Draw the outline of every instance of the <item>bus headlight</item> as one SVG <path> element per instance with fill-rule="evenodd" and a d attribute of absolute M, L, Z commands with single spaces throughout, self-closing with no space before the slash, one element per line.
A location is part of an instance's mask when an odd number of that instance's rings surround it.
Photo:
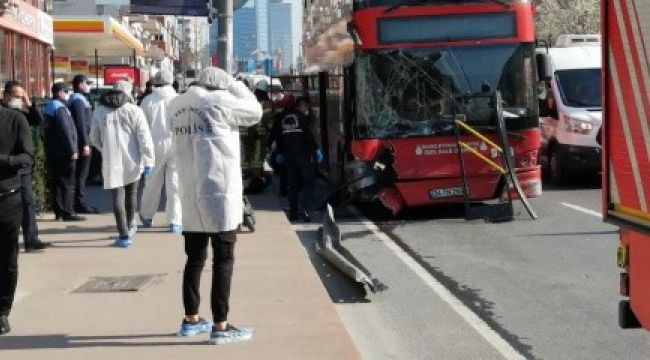
<path fill-rule="evenodd" d="M 565 128 L 567 132 L 580 134 L 585 135 L 590 134 L 594 127 L 594 126 L 590 121 L 586 121 L 581 119 L 565 116 L 564 118 Z"/>

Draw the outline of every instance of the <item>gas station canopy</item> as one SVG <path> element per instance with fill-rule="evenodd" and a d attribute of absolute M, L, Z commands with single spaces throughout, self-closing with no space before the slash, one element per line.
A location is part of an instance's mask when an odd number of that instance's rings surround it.
<path fill-rule="evenodd" d="M 139 55 L 145 55 L 145 48 L 143 44 L 129 32 L 130 31 L 113 18 L 109 16 L 57 16 L 54 20 L 54 29 L 56 49 L 56 53 L 62 53 L 73 56 L 88 56 L 94 54 L 96 49 L 101 56 L 132 56 L 134 52 Z"/>

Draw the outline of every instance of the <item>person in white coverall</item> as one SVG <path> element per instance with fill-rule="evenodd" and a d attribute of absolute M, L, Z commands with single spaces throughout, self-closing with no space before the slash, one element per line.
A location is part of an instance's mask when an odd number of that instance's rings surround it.
<path fill-rule="evenodd" d="M 211 332 L 210 341 L 215 344 L 247 340 L 252 337 L 252 329 L 236 328 L 227 322 L 236 237 L 236 230 L 243 219 L 243 190 L 240 151 L 239 126 L 253 126 L 261 120 L 262 110 L 254 95 L 242 82 L 236 81 L 223 70 L 213 67 L 204 69 L 199 73 L 198 80 L 183 94 L 173 100 L 168 107 L 168 116 L 173 135 L 173 152 L 179 176 L 179 192 L 181 197 L 186 259 L 183 280 L 183 301 L 186 315 L 182 322 L 179 335 L 186 336 Z M 213 249 L 213 262 L 211 306 L 214 323 L 199 317 L 199 284 L 210 241 Z"/>
<path fill-rule="evenodd" d="M 154 76 L 152 93 L 144 98 L 140 105 L 146 116 L 152 135 L 155 152 L 155 165 L 152 173 L 146 180 L 140 204 L 140 217 L 144 228 L 152 227 L 152 220 L 158 208 L 161 195 L 162 186 L 165 186 L 167 202 L 166 206 L 167 218 L 171 232 L 178 233 L 182 232 L 181 217 L 181 204 L 178 189 L 178 176 L 175 163 L 171 157 L 172 133 L 167 121 L 166 111 L 169 104 L 177 95 L 172 85 L 174 79 L 172 73 L 162 69 Z"/>
<path fill-rule="evenodd" d="M 104 94 L 100 99 L 100 104 L 94 112 L 90 135 L 91 144 L 102 153 L 102 172 L 104 183 L 104 188 L 111 190 L 118 232 L 119 234 L 114 246 L 127 248 L 133 243 L 132 239 L 138 229 L 134 220 L 135 215 L 138 183 L 142 175 L 147 176 L 151 173 L 155 161 L 154 148 L 147 120 L 142 110 L 134 104 L 131 95 L 132 85 L 129 81 L 121 80 L 114 85 L 114 89 Z"/>

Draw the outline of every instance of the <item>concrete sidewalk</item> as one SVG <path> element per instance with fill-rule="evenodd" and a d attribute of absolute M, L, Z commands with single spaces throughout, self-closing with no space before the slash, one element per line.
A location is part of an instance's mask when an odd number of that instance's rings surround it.
<path fill-rule="evenodd" d="M 0 360 L 23 359 L 211 359 L 356 359 L 360 357 L 323 286 L 309 260 L 307 254 L 280 208 L 280 204 L 274 197 L 262 195 L 253 198 L 258 224 L 256 233 L 240 235 L 238 240 L 230 319 L 235 325 L 255 327 L 255 338 L 248 343 L 213 346 L 205 344 L 207 335 L 182 339 L 173 335 L 177 330 L 183 315 L 181 292 L 182 270 L 184 263 L 183 241 L 180 235 L 171 234 L 160 228 L 141 230 L 135 240 L 135 245 L 127 250 L 111 247 L 111 237 L 115 235 L 114 220 L 111 212 L 91 217 L 86 222 L 73 224 L 44 220 L 39 222 L 42 239 L 56 243 L 43 254 L 21 254 L 18 299 L 10 319 L 14 331 L 8 335 L 0 337 Z M 111 293 L 77 293 L 73 291 L 94 276 L 129 276 L 133 275 L 156 275 L 155 280 L 139 291 Z M 210 319 L 209 303 L 210 264 L 208 260 L 202 284 L 201 315 Z M 109 205 L 107 193 L 94 190 L 94 204 L 106 211 Z M 155 220 L 163 221 L 162 213 Z"/>

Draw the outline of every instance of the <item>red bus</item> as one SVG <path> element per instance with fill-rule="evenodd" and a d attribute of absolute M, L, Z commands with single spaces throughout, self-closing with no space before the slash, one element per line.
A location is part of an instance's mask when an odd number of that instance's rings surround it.
<path fill-rule="evenodd" d="M 341 126 L 346 140 L 343 149 L 331 146 L 330 159 L 341 159 L 345 164 L 346 181 L 351 192 L 360 195 L 363 200 L 379 200 L 395 214 L 407 207 L 446 203 L 462 203 L 464 197 L 454 120 L 456 115 L 464 114 L 469 125 L 496 142 L 494 101 L 487 94 L 501 92 L 510 145 L 520 183 L 526 195 L 532 197 L 541 195 L 541 174 L 538 158 L 540 140 L 535 51 L 534 6 L 527 0 L 493 1 L 469 0 L 443 1 L 366 0 L 353 2 L 347 30 L 354 42 L 352 62 L 343 68 L 343 113 Z M 475 201 L 494 199 L 502 195 L 505 189 L 499 173 L 477 157 L 465 155 L 465 169 L 469 199 Z M 462 135 L 462 139 L 487 157 L 498 162 L 499 155 L 483 142 L 474 137 Z M 319 58 L 309 58 L 315 51 L 305 51 L 308 66 L 335 57 L 327 53 Z M 305 43 L 332 43 L 332 39 L 318 39 L 317 33 Z M 312 22 L 319 20 L 307 13 Z M 332 151 L 344 151 L 343 156 Z"/>
<path fill-rule="evenodd" d="M 603 85 L 604 125 L 602 137 L 603 145 L 603 198 L 605 220 L 620 226 L 620 246 L 618 252 L 618 264 L 621 269 L 620 294 L 626 298 L 619 303 L 619 325 L 623 328 L 643 327 L 650 331 L 650 122 L 648 116 L 650 112 L 650 65 L 649 48 L 650 25 L 647 20 L 650 15 L 650 2 L 639 0 L 603 0 L 602 5 L 603 47 Z"/>

